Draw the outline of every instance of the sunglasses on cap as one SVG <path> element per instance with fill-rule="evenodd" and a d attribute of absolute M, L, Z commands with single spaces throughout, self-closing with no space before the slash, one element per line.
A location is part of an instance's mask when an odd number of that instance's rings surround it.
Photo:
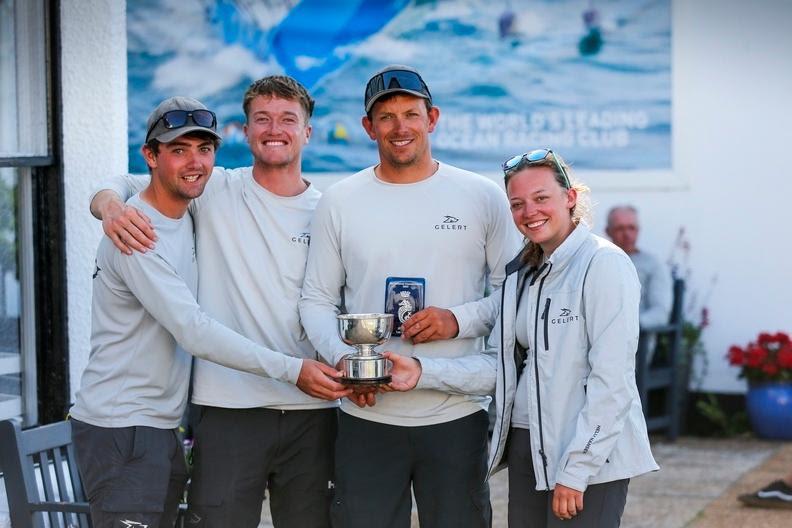
<path fill-rule="evenodd" d="M 506 161 L 501 165 L 505 176 L 511 173 L 531 164 L 543 161 L 554 152 L 550 149 L 536 149 L 523 154 L 514 156 Z M 564 177 L 565 186 L 568 190 L 572 187 L 566 171 L 557 159 L 553 154 L 552 159 L 556 165 L 559 171 Z"/>
<path fill-rule="evenodd" d="M 175 129 L 185 127 L 188 123 L 188 119 L 192 121 L 192 124 L 202 127 L 215 129 L 216 123 L 216 115 L 212 111 L 204 109 L 197 109 L 192 111 L 184 110 L 171 110 L 166 112 L 156 121 L 152 125 L 147 132 L 146 137 L 146 142 L 148 142 L 149 136 L 161 120 L 166 129 Z"/>
<path fill-rule="evenodd" d="M 366 111 L 370 110 L 377 97 L 384 92 L 406 91 L 427 99 L 431 102 L 431 94 L 427 86 L 419 74 L 413 71 L 405 70 L 390 70 L 377 74 L 371 78 L 367 84 L 365 94 L 365 105 Z"/>

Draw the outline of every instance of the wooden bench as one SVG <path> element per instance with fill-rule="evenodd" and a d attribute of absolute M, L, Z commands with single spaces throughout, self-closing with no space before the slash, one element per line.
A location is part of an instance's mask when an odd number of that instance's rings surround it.
<path fill-rule="evenodd" d="M 71 426 L 69 422 L 59 422 L 23 431 L 15 421 L 5 420 L 0 423 L 0 470 L 3 474 L 10 512 L 12 528 L 43 528 L 47 526 L 63 528 L 91 528 L 88 504 L 85 497 L 76 464 L 74 452 L 71 442 Z"/>
<path fill-rule="evenodd" d="M 82 485 L 71 440 L 71 422 L 65 421 L 24 430 L 14 420 L 0 421 L 0 471 L 3 475 L 7 494 L 12 528 L 92 528 L 89 506 Z M 181 503 L 176 528 L 183 528 L 187 504 Z"/>
<path fill-rule="evenodd" d="M 641 329 L 636 358 L 636 380 L 649 433 L 664 429 L 667 439 L 674 441 L 679 435 L 681 416 L 681 390 L 686 390 L 679 380 L 684 351 L 682 347 L 682 328 L 684 323 L 683 306 L 685 283 L 680 279 L 675 279 L 673 286 L 673 303 L 669 323 L 661 326 Z M 660 400 L 660 410 L 650 404 L 650 393 L 658 393 Z M 650 361 L 650 342 L 657 347 L 655 357 L 662 347 L 662 357 L 656 357 Z"/>

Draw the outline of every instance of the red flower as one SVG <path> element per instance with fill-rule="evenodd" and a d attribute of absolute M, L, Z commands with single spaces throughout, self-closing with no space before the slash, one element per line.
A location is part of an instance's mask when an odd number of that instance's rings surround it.
<path fill-rule="evenodd" d="M 782 368 L 792 369 L 792 344 L 787 343 L 778 351 L 777 356 L 778 365 Z"/>
<path fill-rule="evenodd" d="M 778 374 L 779 370 L 779 366 L 773 363 L 767 363 L 762 366 L 762 371 L 768 375 L 771 376 Z"/>
<path fill-rule="evenodd" d="M 760 366 L 768 356 L 768 351 L 761 346 L 751 344 L 747 351 L 745 363 L 748 367 L 756 368 Z"/>
<path fill-rule="evenodd" d="M 757 336 L 756 342 L 750 342 L 746 347 L 731 346 L 728 351 L 727 356 L 729 363 L 734 366 L 740 367 L 740 377 L 745 378 L 750 382 L 780 381 L 785 382 L 792 381 L 792 341 L 789 334 L 782 332 L 771 333 L 763 332 Z"/>
<path fill-rule="evenodd" d="M 745 358 L 745 353 L 741 347 L 735 346 L 731 346 L 728 353 L 729 362 L 731 365 L 740 366 L 744 364 Z"/>

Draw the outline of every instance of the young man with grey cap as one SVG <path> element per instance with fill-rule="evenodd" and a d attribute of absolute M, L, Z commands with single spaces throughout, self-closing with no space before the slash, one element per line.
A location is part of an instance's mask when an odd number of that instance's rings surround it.
<path fill-rule="evenodd" d="M 325 193 L 316 210 L 300 312 L 308 337 L 332 365 L 352 351 L 338 337 L 336 315 L 343 309 L 346 313 L 396 312 L 397 331 L 403 339 L 392 338 L 385 347 L 394 352 L 393 382 L 380 394 L 369 393 L 351 405 L 347 399 L 342 402 L 336 446 L 336 493 L 330 513 L 336 527 L 410 527 L 411 487 L 416 499 L 422 528 L 490 526 L 491 514 L 486 476 L 488 415 L 486 411 L 495 382 L 495 358 L 484 354 L 483 338 L 493 326 L 497 310 L 495 297 L 484 298 L 487 282 L 496 289 L 504 279 L 504 267 L 520 246 L 504 193 L 493 181 L 432 159 L 429 137 L 439 120 L 439 109 L 433 105 L 430 91 L 417 71 L 405 66 L 390 66 L 376 73 L 366 85 L 364 128 L 378 148 L 380 162 L 334 185 Z M 405 302 L 411 306 L 411 318 L 396 310 Z"/>
<path fill-rule="evenodd" d="M 71 414 L 74 445 L 95 528 L 126 526 L 173 527 L 187 477 L 183 451 L 176 430 L 186 406 L 192 359 L 189 354 L 235 369 L 308 388 L 313 378 L 337 375 L 335 370 L 312 360 L 290 357 L 260 346 L 218 323 L 201 310 L 196 301 L 197 285 L 196 249 L 191 216 L 186 212 L 191 200 L 201 195 L 212 171 L 218 141 L 215 115 L 197 100 L 177 96 L 163 101 L 148 118 L 146 142 L 141 151 L 151 171 L 151 183 L 127 202 L 147 215 L 159 236 L 156 250 L 126 256 L 106 238 L 99 242 L 93 288 L 91 352 Z"/>

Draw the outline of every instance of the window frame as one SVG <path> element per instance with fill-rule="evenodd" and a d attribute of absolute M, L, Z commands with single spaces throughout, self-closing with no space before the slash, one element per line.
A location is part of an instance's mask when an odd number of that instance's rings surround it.
<path fill-rule="evenodd" d="M 16 49 L 15 60 L 28 63 L 16 66 L 20 75 L 29 74 L 28 84 L 43 80 L 43 89 L 33 94 L 25 93 L 16 99 L 17 109 L 23 109 L 28 105 L 41 105 L 34 98 L 43 98 L 44 111 L 35 120 L 18 122 L 18 134 L 33 137 L 41 128 L 45 130 L 46 148 L 30 149 L 31 155 L 17 153 L 0 157 L 0 167 L 17 169 L 17 235 L 21 306 L 20 317 L 20 359 L 22 386 L 22 419 L 25 426 L 48 423 L 65 419 L 70 400 L 67 306 L 65 214 L 63 170 L 61 151 L 61 130 L 60 93 L 52 87 L 60 87 L 60 0 L 16 0 L 15 8 L 26 12 L 16 14 L 15 20 L 30 23 L 24 27 L 23 40 L 39 49 Z M 32 26 L 45 36 L 34 41 Z M 44 62 L 44 67 L 36 66 L 35 61 Z M 33 140 L 31 144 L 42 145 Z"/>

